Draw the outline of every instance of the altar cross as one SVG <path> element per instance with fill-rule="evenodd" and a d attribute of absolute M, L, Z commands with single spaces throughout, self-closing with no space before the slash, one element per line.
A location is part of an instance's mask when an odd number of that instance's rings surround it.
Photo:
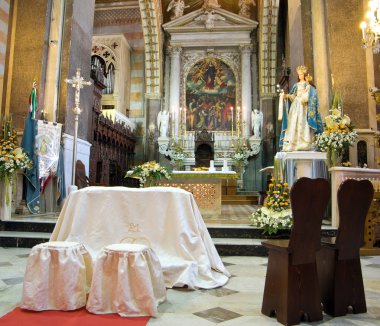
<path fill-rule="evenodd" d="M 78 124 L 79 116 L 82 111 L 79 106 L 80 100 L 80 90 L 85 86 L 91 85 L 91 81 L 84 81 L 84 78 L 80 74 L 80 68 L 77 68 L 76 75 L 71 79 L 65 79 L 65 83 L 73 85 L 71 86 L 75 88 L 75 107 L 72 109 L 74 114 L 74 131 L 73 148 L 72 177 L 72 181 L 69 192 L 78 188 L 75 185 L 75 178 L 76 160 L 77 142 Z"/>
<path fill-rule="evenodd" d="M 71 79 L 65 79 L 65 82 L 72 85 L 75 89 L 75 108 L 73 108 L 73 112 L 78 115 L 82 112 L 81 111 L 79 107 L 80 99 L 80 88 L 81 90 L 84 86 L 88 86 L 91 85 L 91 81 L 84 81 L 84 79 L 80 74 L 81 69 L 77 67 L 76 75 Z"/>

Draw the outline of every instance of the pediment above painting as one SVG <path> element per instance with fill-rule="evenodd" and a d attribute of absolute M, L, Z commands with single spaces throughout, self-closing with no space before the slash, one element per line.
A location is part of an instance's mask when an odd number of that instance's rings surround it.
<path fill-rule="evenodd" d="M 235 14 L 220 8 L 209 8 L 205 9 L 199 9 L 176 19 L 162 26 L 164 30 L 171 34 L 175 33 L 204 32 L 208 33 L 211 32 L 244 31 L 251 31 L 257 28 L 258 22 Z"/>

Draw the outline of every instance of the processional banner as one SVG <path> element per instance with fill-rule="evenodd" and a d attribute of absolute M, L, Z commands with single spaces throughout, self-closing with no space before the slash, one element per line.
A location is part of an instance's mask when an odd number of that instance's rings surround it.
<path fill-rule="evenodd" d="M 35 147 L 37 151 L 39 159 L 39 177 L 42 178 L 50 176 L 48 175 L 56 174 L 59 158 L 61 136 L 62 124 L 48 122 L 40 120 L 39 119 L 37 127 L 37 134 L 35 142 Z"/>

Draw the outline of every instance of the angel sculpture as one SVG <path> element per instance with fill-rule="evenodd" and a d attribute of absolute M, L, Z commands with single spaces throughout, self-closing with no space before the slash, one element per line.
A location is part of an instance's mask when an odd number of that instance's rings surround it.
<path fill-rule="evenodd" d="M 218 4 L 218 0 L 204 0 L 204 3 L 202 7 L 204 9 L 214 8 L 218 8 L 221 6 Z"/>
<path fill-rule="evenodd" d="M 263 113 L 257 109 L 254 109 L 251 114 L 252 124 L 252 129 L 254 137 L 255 138 L 257 139 L 261 139 L 262 137 L 263 118 Z"/>
<path fill-rule="evenodd" d="M 256 6 L 256 4 L 254 0 L 239 0 L 239 6 L 240 10 L 239 11 L 239 15 L 248 18 L 250 18 L 250 5 Z"/>
<path fill-rule="evenodd" d="M 220 20 L 224 21 L 226 19 L 222 16 L 214 13 L 214 10 L 210 10 L 212 11 L 207 11 L 203 14 L 197 17 L 194 21 L 203 21 L 205 25 L 206 29 L 213 29 L 215 25 L 215 21 Z"/>
<path fill-rule="evenodd" d="M 184 0 L 171 0 L 167 8 L 167 12 L 172 11 L 172 13 L 170 19 L 172 20 L 180 17 L 183 16 L 184 9 L 190 7 L 185 5 Z"/>

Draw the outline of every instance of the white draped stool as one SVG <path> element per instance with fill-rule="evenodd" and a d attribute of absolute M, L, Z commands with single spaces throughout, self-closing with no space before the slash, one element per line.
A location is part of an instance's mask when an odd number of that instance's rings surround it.
<path fill-rule="evenodd" d="M 76 310 L 86 305 L 86 296 L 91 283 L 92 271 L 92 263 L 90 255 L 82 244 L 75 242 L 56 241 L 44 243 L 34 246 L 31 250 L 28 260 L 24 278 L 22 299 L 20 307 L 24 309 L 39 311 L 46 310 Z"/>
<path fill-rule="evenodd" d="M 94 272 L 86 309 L 90 312 L 96 314 L 117 313 L 122 316 L 152 316 L 156 317 L 158 315 L 157 308 L 158 304 L 166 300 L 166 290 L 160 263 L 156 255 L 152 249 L 145 245 L 139 244 L 120 243 L 110 245 L 104 248 L 98 256 L 94 265 Z"/>

